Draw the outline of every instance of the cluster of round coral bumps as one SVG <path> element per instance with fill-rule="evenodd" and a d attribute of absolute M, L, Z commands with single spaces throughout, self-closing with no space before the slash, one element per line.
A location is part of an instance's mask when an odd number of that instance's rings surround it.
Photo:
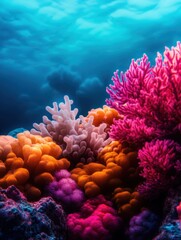
<path fill-rule="evenodd" d="M 111 98 L 106 100 L 107 105 L 100 108 L 90 110 L 87 116 L 81 116 L 77 117 L 78 109 L 72 109 L 73 102 L 68 96 L 64 96 L 65 102 L 58 104 L 53 102 L 53 107 L 46 108 L 52 118 L 43 115 L 43 122 L 39 124 L 35 123 L 33 129 L 19 133 L 17 137 L 5 136 L 0 136 L 0 191 L 1 199 L 0 215 L 5 216 L 6 226 L 1 222 L 0 231 L 0 239 L 4 240 L 12 238 L 6 227 L 11 223 L 15 240 L 22 234 L 26 239 L 89 240 L 152 240 L 163 240 L 165 234 L 173 239 L 181 239 L 181 235 L 179 230 L 180 216 L 181 148 L 180 136 L 181 130 L 181 76 L 181 46 L 179 42 L 176 47 L 170 49 L 166 48 L 163 59 L 160 53 L 156 59 L 155 66 L 151 67 L 147 56 L 132 62 L 127 72 L 119 75 L 117 70 L 112 78 L 113 84 L 106 89 Z M 38 225 L 38 227 L 29 227 L 29 223 Z M 17 215 L 19 228 L 15 221 Z M 170 229 L 176 229 L 173 234 Z M 169 223 L 172 228 L 168 227 Z"/>

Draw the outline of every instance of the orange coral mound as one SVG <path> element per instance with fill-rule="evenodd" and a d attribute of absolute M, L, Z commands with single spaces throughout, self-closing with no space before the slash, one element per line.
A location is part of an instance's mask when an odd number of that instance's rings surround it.
<path fill-rule="evenodd" d="M 138 168 L 137 151 L 135 151 L 133 147 L 126 143 L 122 144 L 117 141 L 113 141 L 113 142 L 103 148 L 103 149 L 98 155 L 98 163 L 90 163 L 85 165 L 82 163 L 77 164 L 75 168 L 71 172 L 71 177 L 76 181 L 78 185 L 85 193 L 87 197 L 92 197 L 101 194 L 111 195 L 115 188 L 122 187 L 128 187 L 134 188 L 138 181 L 139 177 L 138 172 Z"/>
<path fill-rule="evenodd" d="M 139 193 L 136 191 L 132 190 L 128 188 L 116 188 L 113 193 L 113 201 L 117 206 L 119 215 L 125 219 L 128 220 L 133 216 L 139 212 L 142 206 L 142 205 Z"/>
<path fill-rule="evenodd" d="M 95 126 L 99 126 L 101 123 L 105 123 L 109 126 L 108 127 L 113 124 L 113 120 L 116 119 L 123 118 L 123 116 L 119 115 L 118 111 L 105 105 L 104 104 L 103 108 L 92 109 L 92 110 L 88 112 L 87 118 L 90 118 L 92 115 L 94 118 L 93 123 Z"/>
<path fill-rule="evenodd" d="M 0 187 L 6 188 L 11 185 L 15 185 L 22 191 L 23 191 L 29 200 L 33 200 L 38 199 L 41 195 L 43 188 L 54 179 L 53 174 L 57 171 L 61 169 L 68 169 L 70 165 L 69 161 L 65 158 L 59 159 L 62 152 L 62 149 L 55 143 L 54 143 L 50 137 L 42 137 L 38 135 L 33 135 L 27 131 L 18 134 L 17 139 L 12 138 L 8 139 L 7 137 L 8 148 L 2 144 L 4 137 L 0 136 L 0 145 L 1 149 L 0 156 Z"/>
<path fill-rule="evenodd" d="M 114 165 L 114 166 L 118 166 L 122 168 L 122 172 L 121 179 L 124 183 L 124 185 L 131 187 L 133 186 L 133 187 L 139 182 L 140 178 L 139 176 L 137 152 L 134 147 L 129 144 L 125 142 L 123 143 L 118 142 L 120 141 L 112 141 L 109 145 L 105 146 L 102 150 L 98 155 L 98 161 L 101 163 L 105 164 L 107 168 L 108 168 Z"/>

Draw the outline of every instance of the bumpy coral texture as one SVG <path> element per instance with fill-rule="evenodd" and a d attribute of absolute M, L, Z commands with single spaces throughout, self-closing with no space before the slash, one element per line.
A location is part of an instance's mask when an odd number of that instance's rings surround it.
<path fill-rule="evenodd" d="M 9 143 L 5 145 L 0 144 L 1 146 L 0 159 L 1 157 L 0 166 L 0 187 L 6 188 L 11 185 L 16 185 L 20 190 L 24 192 L 28 199 L 34 200 L 40 197 L 45 186 L 50 183 L 54 179 L 53 174 L 58 170 L 63 169 L 67 169 L 70 165 L 69 161 L 65 158 L 59 159 L 62 152 L 61 147 L 54 143 L 50 137 L 43 138 L 43 137 L 36 135 L 36 136 L 31 134 L 27 131 L 18 134 L 17 139 L 8 136 Z"/>
<path fill-rule="evenodd" d="M 126 220 L 128 220 L 132 217 L 139 212 L 142 206 L 142 202 L 140 196 L 140 194 L 136 191 L 129 188 L 116 188 L 113 193 L 113 197 L 112 199 L 115 204 L 117 207 L 119 215 Z"/>
<path fill-rule="evenodd" d="M 55 101 L 53 104 L 53 108 L 47 107 L 46 106 L 46 110 L 52 115 L 52 120 L 45 116 L 43 118 L 43 123 L 37 124 L 33 124 L 35 129 L 31 129 L 31 133 L 40 135 L 44 136 L 48 136 L 52 137 L 55 142 L 60 145 L 63 150 L 63 156 L 68 158 L 71 162 L 73 164 L 80 162 L 86 163 L 90 162 L 95 161 L 98 153 L 104 146 L 110 142 L 105 131 L 106 125 L 104 122 L 97 127 L 93 125 L 93 117 L 90 117 L 88 120 L 82 116 L 76 118 L 79 109 L 76 108 L 72 110 L 71 106 L 73 102 L 68 96 L 64 96 L 65 102 L 58 105 Z"/>
<path fill-rule="evenodd" d="M 156 214 L 151 211 L 147 209 L 143 209 L 138 215 L 132 217 L 129 224 L 129 228 L 127 233 L 128 235 L 130 240 L 152 240 L 155 233 L 158 228 L 159 224 L 159 218 Z"/>
<path fill-rule="evenodd" d="M 101 193 L 112 196 L 111 195 L 115 188 L 120 187 L 127 186 L 134 188 L 138 182 L 139 176 L 138 171 L 138 167 L 137 152 L 127 144 L 122 144 L 117 141 L 113 141 L 113 142 L 104 147 L 102 151 L 98 155 L 98 162 L 94 163 L 85 164 L 85 165 L 81 163 L 77 164 L 75 168 L 71 172 L 72 177 L 77 183 L 80 188 L 83 189 L 87 197 L 92 197 Z"/>
<path fill-rule="evenodd" d="M 150 197 L 154 198 L 159 197 L 162 193 L 166 191 L 175 183 L 180 181 L 180 171 L 177 171 L 176 164 L 181 162 L 181 146 L 172 140 L 154 140 L 149 143 L 145 143 L 145 146 L 138 152 L 138 156 L 140 160 L 139 164 L 142 170 L 140 175 L 145 179 L 145 182 L 138 187 L 139 192 L 146 197 Z"/>
<path fill-rule="evenodd" d="M 51 197 L 42 198 L 40 201 L 32 203 L 28 203 L 26 199 L 15 186 L 11 186 L 4 190 L 0 189 L 0 240 L 9 240 L 11 239 L 16 240 L 25 239 L 29 240 L 42 239 L 52 240 L 53 239 L 62 240 L 66 239 L 66 229 L 65 216 L 61 206 L 55 203 Z"/>
<path fill-rule="evenodd" d="M 146 55 L 136 61 L 132 60 L 129 70 L 124 75 L 121 71 L 120 77 L 117 70 L 114 74 L 113 83 L 107 90 L 111 98 L 107 100 L 107 104 L 111 107 L 115 108 L 119 113 L 124 115 L 124 119 L 115 120 L 110 131 L 110 135 L 113 139 L 117 140 L 134 142 L 140 144 L 155 138 L 166 137 L 181 133 L 181 107 L 180 109 L 181 101 L 181 44 L 179 41 L 176 46 L 171 49 L 166 48 L 164 54 L 164 60 L 158 52 L 155 66 L 151 67 Z"/>
<path fill-rule="evenodd" d="M 106 168 L 110 168 L 114 166 L 120 166 L 122 170 L 119 176 L 118 177 L 122 182 L 121 186 L 131 187 L 135 187 L 137 183 L 138 183 L 140 179 L 139 175 L 138 162 L 138 155 L 136 150 L 133 146 L 133 144 L 126 143 L 126 142 L 122 143 L 118 141 L 112 141 L 111 143 L 104 147 L 100 153 L 98 155 L 98 161 L 106 165 Z M 112 183 L 115 180 L 117 179 L 112 179 Z"/>
<path fill-rule="evenodd" d="M 113 108 L 107 107 L 109 106 L 104 105 L 103 108 L 99 108 L 90 110 L 88 113 L 87 118 L 90 118 L 92 116 L 94 117 L 93 122 L 93 123 L 95 126 L 99 126 L 100 124 L 105 123 L 107 124 L 106 130 L 107 132 L 112 124 L 113 124 L 113 120 L 116 119 L 122 118 L 124 116 L 119 115 L 118 111 Z"/>
<path fill-rule="evenodd" d="M 98 240 L 110 240 L 114 239 L 113 236 L 117 232 L 119 231 L 121 224 L 121 220 L 118 216 L 116 212 L 112 207 L 112 206 L 111 202 L 107 201 L 102 195 L 100 195 L 96 198 L 87 200 L 81 208 L 80 212 L 78 213 L 69 214 L 67 218 L 67 222 L 69 233 L 69 239 L 72 240 L 93 240 L 91 239 Z"/>
<path fill-rule="evenodd" d="M 59 170 L 61 171 L 57 171 L 54 176 L 54 180 L 47 186 L 48 194 L 49 194 L 56 200 L 60 203 L 61 203 L 65 210 L 68 211 L 74 211 L 79 208 L 82 204 L 84 200 L 84 194 L 78 187 L 76 183 L 72 178 L 71 180 L 71 173 L 66 170 Z"/>

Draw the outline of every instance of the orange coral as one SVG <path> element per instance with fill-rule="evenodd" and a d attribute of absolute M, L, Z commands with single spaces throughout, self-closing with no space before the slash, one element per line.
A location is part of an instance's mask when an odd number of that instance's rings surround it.
<path fill-rule="evenodd" d="M 81 163 L 71 171 L 71 176 L 77 183 L 80 188 L 84 190 L 87 197 L 91 197 L 96 196 L 101 193 L 105 193 L 107 194 L 111 192 L 114 188 L 120 186 L 121 183 L 120 178 L 122 172 L 122 168 L 120 166 L 113 164 L 106 167 L 106 166 L 100 163 L 90 163 L 85 165 Z"/>
<path fill-rule="evenodd" d="M 20 190 L 24 192 L 26 196 L 30 199 L 36 199 L 40 197 L 43 187 L 49 183 L 54 179 L 53 175 L 55 171 L 62 169 L 68 169 L 70 165 L 69 161 L 65 158 L 59 159 L 62 152 L 62 149 L 55 143 L 54 143 L 50 137 L 42 137 L 37 135 L 33 135 L 26 131 L 17 135 L 17 139 L 10 138 L 8 144 L 8 148 L 0 144 L 1 148 L 6 150 L 0 152 L 0 186 L 6 188 L 11 185 L 17 186 Z"/>
<path fill-rule="evenodd" d="M 113 200 L 117 206 L 118 208 L 118 212 L 122 218 L 123 217 L 125 219 L 129 219 L 133 216 L 139 212 L 142 206 L 141 200 L 138 192 L 132 190 L 128 188 L 116 188 L 113 193 Z"/>
<path fill-rule="evenodd" d="M 89 197 L 95 196 L 101 193 L 110 195 L 114 189 L 118 187 L 128 187 L 134 188 L 137 183 L 139 178 L 138 171 L 137 151 L 133 147 L 126 143 L 122 144 L 118 141 L 114 141 L 103 148 L 103 150 L 99 153 L 98 158 L 99 163 L 90 163 L 85 165 L 82 163 L 77 164 L 76 168 L 71 171 L 71 175 L 73 179 L 77 182 L 78 186 L 85 191 L 86 196 Z"/>
<path fill-rule="evenodd" d="M 110 125 L 113 124 L 113 120 L 116 119 L 123 118 L 123 116 L 120 116 L 118 112 L 116 111 L 118 110 L 116 110 L 105 105 L 104 104 L 103 108 L 92 109 L 89 113 L 88 112 L 87 118 L 90 118 L 92 115 L 94 118 L 93 123 L 95 126 L 99 126 L 101 123 L 105 123 L 108 125 L 108 129 Z"/>
<path fill-rule="evenodd" d="M 120 177 L 120 178 L 124 183 L 124 185 L 128 186 L 129 184 L 130 188 L 132 185 L 133 187 L 137 184 L 139 180 L 138 161 L 137 156 L 137 152 L 134 147 L 127 143 L 121 143 L 118 141 L 114 141 L 109 144 L 110 145 L 105 146 L 99 154 L 98 157 L 99 162 L 105 164 L 107 169 L 108 168 L 112 168 L 114 166 L 118 166 L 122 168 L 122 173 Z"/>

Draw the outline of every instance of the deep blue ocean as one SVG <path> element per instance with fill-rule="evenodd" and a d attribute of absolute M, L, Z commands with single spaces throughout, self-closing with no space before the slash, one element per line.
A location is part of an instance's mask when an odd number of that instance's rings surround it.
<path fill-rule="evenodd" d="M 138 0 L 117 0 L 113 1 L 87 0 L 83 1 L 73 0 L 30 0 L 0 0 L 0 134 L 6 134 L 13 129 L 20 127 L 31 129 L 34 122 L 41 122 L 47 105 L 52 106 L 53 101 L 61 102 L 64 95 L 68 95 L 74 102 L 75 106 L 79 108 L 79 114 L 87 115 L 90 109 L 104 106 L 107 97 L 106 88 L 111 82 L 111 78 L 115 70 L 126 71 L 132 59 L 140 58 L 145 52 L 154 66 L 154 60 L 157 52 L 163 53 L 165 48 L 175 46 L 177 41 L 181 41 L 181 0 L 150 0 L 146 1 Z"/>

